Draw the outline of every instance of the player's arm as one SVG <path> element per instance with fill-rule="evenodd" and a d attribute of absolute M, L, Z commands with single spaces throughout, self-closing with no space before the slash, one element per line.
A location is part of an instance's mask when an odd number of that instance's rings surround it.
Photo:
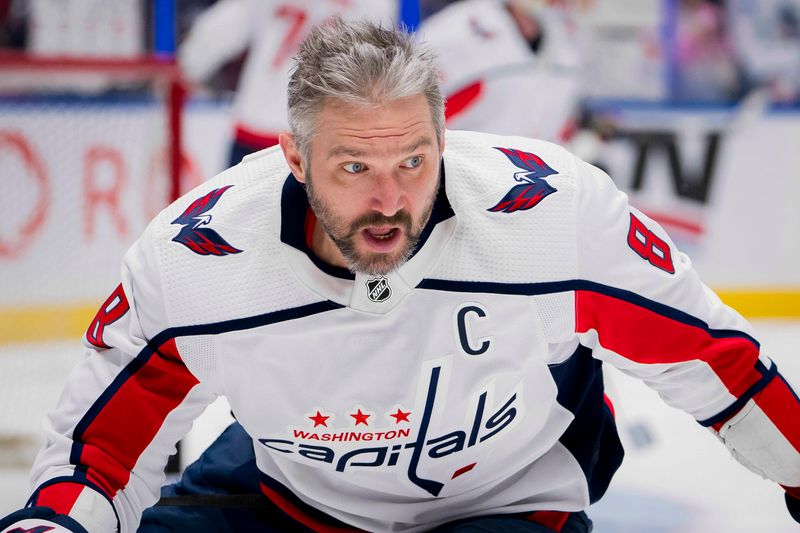
<path fill-rule="evenodd" d="M 45 420 L 45 442 L 32 468 L 32 485 L 35 489 L 24 510 L 7 518 L 0 531 L 52 531 L 34 527 L 63 528 L 73 531 L 135 531 L 143 510 L 157 502 L 168 457 L 175 452 L 175 443 L 190 429 L 192 422 L 216 396 L 207 386 L 200 384 L 184 363 L 176 340 L 164 326 L 167 322 L 157 265 L 158 257 L 146 233 L 125 256 L 121 284 L 103 304 L 88 329 L 83 341 L 87 351 L 86 357 L 69 376 L 56 409 Z"/>
<path fill-rule="evenodd" d="M 628 204 L 626 195 L 617 190 L 604 172 L 579 161 L 579 192 L 577 204 L 579 277 L 585 281 L 584 289 L 575 292 L 576 331 L 583 344 L 593 348 L 596 356 L 653 387 L 667 403 L 691 414 L 700 424 L 709 428 L 723 441 L 735 458 L 749 469 L 784 486 L 795 520 L 800 514 L 796 498 L 800 496 L 800 399 L 773 362 L 762 353 L 749 324 L 700 281 L 688 257 L 681 253 L 660 226 Z"/>
<path fill-rule="evenodd" d="M 199 83 L 205 80 L 224 64 L 243 52 L 249 44 L 253 25 L 259 22 L 252 20 L 253 15 L 247 0 L 221 0 L 210 7 L 198 16 L 178 51 L 178 61 L 184 76 L 191 82 Z M 269 21 L 260 21 L 265 24 Z"/>

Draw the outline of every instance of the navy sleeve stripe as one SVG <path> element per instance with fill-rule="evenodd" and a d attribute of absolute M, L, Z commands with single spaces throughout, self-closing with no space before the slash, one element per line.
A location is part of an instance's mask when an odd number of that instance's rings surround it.
<path fill-rule="evenodd" d="M 160 353 L 159 348 L 169 341 L 178 337 L 217 334 L 253 328 L 302 318 L 344 307 L 328 300 L 299 307 L 277 311 L 255 316 L 202 325 L 185 326 L 170 328 L 156 335 L 126 367 L 122 369 L 112 382 L 95 401 L 78 423 L 73 433 L 73 442 L 69 461 L 79 469 L 86 472 L 86 465 L 81 465 L 81 458 L 84 454 L 84 446 L 82 439 L 85 433 L 99 415 L 130 378 L 147 365 L 152 356 Z"/>
<path fill-rule="evenodd" d="M 511 283 L 460 281 L 432 279 L 423 279 L 416 288 L 454 292 L 504 294 L 527 296 L 551 294 L 560 292 L 585 291 L 598 293 L 625 301 L 679 322 L 702 329 L 715 338 L 745 338 L 759 349 L 760 345 L 756 339 L 742 331 L 711 328 L 707 323 L 692 315 L 661 303 L 651 300 L 633 292 L 602 284 L 585 280 L 569 280 L 553 282 L 529 283 Z"/>

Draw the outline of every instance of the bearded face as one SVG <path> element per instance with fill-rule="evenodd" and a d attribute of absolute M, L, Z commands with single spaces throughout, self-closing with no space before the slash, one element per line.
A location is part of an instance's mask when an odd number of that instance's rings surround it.
<path fill-rule="evenodd" d="M 431 214 L 440 181 L 439 177 L 444 135 L 438 134 L 425 95 L 419 94 L 374 105 L 364 105 L 332 100 L 323 105 L 315 116 L 315 126 L 305 157 L 300 154 L 291 135 L 282 134 L 280 142 L 288 163 L 297 180 L 305 184 L 310 206 L 315 212 L 318 222 L 312 240 L 312 249 L 318 257 L 329 264 L 372 275 L 386 275 L 409 259 Z"/>
<path fill-rule="evenodd" d="M 314 211 L 318 222 L 337 247 L 347 262 L 350 270 L 371 275 L 386 275 L 399 267 L 410 258 L 431 215 L 436 195 L 430 198 L 421 216 L 415 221 L 407 210 L 401 210 L 390 216 L 375 211 L 363 213 L 350 220 L 337 213 L 335 206 L 323 199 L 315 190 L 310 172 L 306 178 L 306 188 L 309 204 Z M 384 252 L 375 250 L 371 247 L 359 246 L 359 239 L 371 241 L 388 249 Z"/>

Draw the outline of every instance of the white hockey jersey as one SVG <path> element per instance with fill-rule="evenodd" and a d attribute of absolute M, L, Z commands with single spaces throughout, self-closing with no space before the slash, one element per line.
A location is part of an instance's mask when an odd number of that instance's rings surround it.
<path fill-rule="evenodd" d="M 462 0 L 448 6 L 424 20 L 419 29 L 420 38 L 436 52 L 443 92 L 447 98 L 447 123 L 449 128 L 528 136 L 553 141 L 562 140 L 560 136 L 577 111 L 580 88 L 579 28 L 570 20 L 568 7 L 542 7 L 537 18 L 544 29 L 543 43 L 534 54 L 502 0 Z"/>
<path fill-rule="evenodd" d="M 398 15 L 397 0 L 220 0 L 199 16 L 179 50 L 178 57 L 180 65 L 188 79 L 195 82 L 203 81 L 226 62 L 247 51 L 247 55 L 239 81 L 233 107 L 236 139 L 253 146 L 268 146 L 277 143 L 277 135 L 288 128 L 286 88 L 293 63 L 292 58 L 312 27 L 337 14 L 348 21 L 365 18 L 392 26 Z"/>
<path fill-rule="evenodd" d="M 197 188 L 163 211 L 126 255 L 121 284 L 99 311 L 85 337 L 90 353 L 70 377 L 58 407 L 46 423 L 46 444 L 35 462 L 33 505 L 46 505 L 81 522 L 90 531 L 135 531 L 141 512 L 157 501 L 166 460 L 199 413 L 219 395 L 225 395 L 253 442 L 264 495 L 328 517 L 332 525 L 376 531 L 421 531 L 451 520 L 482 514 L 583 509 L 601 497 L 623 456 L 610 407 L 604 400 L 601 367 L 603 361 L 647 382 L 668 402 L 719 434 L 743 463 L 789 488 L 800 486 L 800 405 L 790 387 L 760 350 L 748 324 L 699 281 L 689 261 L 656 224 L 632 208 L 606 175 L 553 144 L 526 139 L 465 132 L 447 132 L 441 193 L 414 257 L 387 277 L 373 278 L 321 263 L 306 246 L 303 228 L 308 207 L 304 190 L 291 175 L 279 147 L 256 153 Z"/>

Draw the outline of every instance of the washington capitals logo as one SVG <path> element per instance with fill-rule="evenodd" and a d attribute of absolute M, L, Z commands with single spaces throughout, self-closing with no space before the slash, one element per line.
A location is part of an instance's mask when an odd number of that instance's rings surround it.
<path fill-rule="evenodd" d="M 533 208 L 547 196 L 553 193 L 557 190 L 542 178 L 559 173 L 550 167 L 537 155 L 519 150 L 510 148 L 494 147 L 505 154 L 514 165 L 524 170 L 515 172 L 513 176 L 515 180 L 522 183 L 514 186 L 494 207 L 488 209 L 488 211 L 509 213 L 521 210 L 527 210 Z"/>
<path fill-rule="evenodd" d="M 231 185 L 216 189 L 202 197 L 195 200 L 172 224 L 178 224 L 183 226 L 178 234 L 172 240 L 184 245 L 194 252 L 200 255 L 210 255 L 221 256 L 238 253 L 242 251 L 233 247 L 213 229 L 207 227 L 210 223 L 213 217 L 206 212 L 213 208 L 221 196 Z"/>

